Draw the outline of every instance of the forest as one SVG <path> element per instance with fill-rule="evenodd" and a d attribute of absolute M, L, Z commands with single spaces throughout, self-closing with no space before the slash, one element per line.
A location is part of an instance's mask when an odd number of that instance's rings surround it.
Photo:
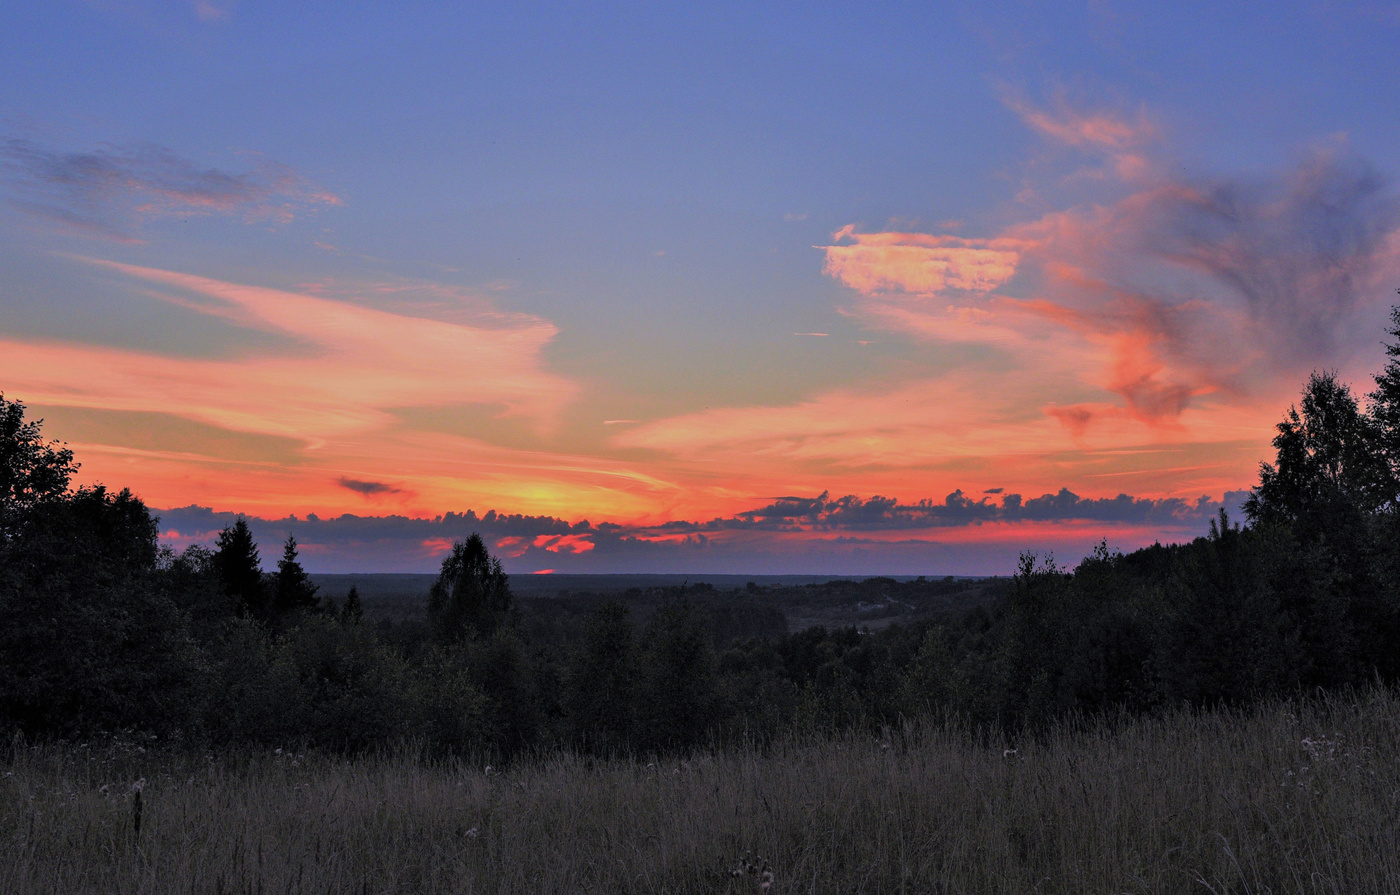
<path fill-rule="evenodd" d="M 103 486 L 71 487 L 78 464 L 71 451 L 46 438 L 21 401 L 0 398 L 0 729 L 31 738 L 76 738 L 111 732 L 203 746 L 240 743 L 354 753 L 410 742 L 428 754 L 487 754 L 499 761 L 560 746 L 591 755 L 660 755 L 775 741 L 793 732 L 877 732 L 917 718 L 956 718 L 980 730 L 1033 731 L 1069 717 L 1135 717 L 1188 707 L 1240 706 L 1271 697 L 1397 682 L 1400 663 L 1400 306 L 1393 311 L 1387 364 L 1363 397 L 1329 371 L 1314 373 L 1277 429 L 1275 460 L 1263 464 L 1241 521 L 1221 515 L 1192 543 L 1153 546 L 1124 555 L 1102 546 L 1071 569 L 1026 552 L 1011 579 L 959 601 L 974 582 L 867 582 L 871 586 L 943 594 L 941 608 L 886 626 L 809 627 L 792 633 L 760 593 L 677 587 L 655 595 L 642 613 L 625 599 L 574 600 L 572 614 L 523 612 L 499 563 L 478 535 L 454 544 L 424 600 L 422 617 L 370 622 L 355 591 L 337 601 L 321 594 L 300 563 L 294 537 L 267 569 L 243 520 L 223 530 L 213 550 L 193 545 L 179 554 L 159 544 L 157 520 L 136 494 Z"/>
<path fill-rule="evenodd" d="M 151 511 L 131 492 L 72 486 L 77 460 L 14 400 L 0 401 L 0 867 L 0 892 L 707 892 L 731 894 L 787 892 L 1399 892 L 1400 755 L 1400 308 L 1394 309 L 1386 365 L 1361 397 L 1331 372 L 1314 373 L 1281 423 L 1240 521 L 1221 515 L 1194 541 L 1117 554 L 1103 545 L 1071 569 L 1028 553 L 1010 578 L 836 581 L 793 588 L 682 586 L 521 600 L 479 536 L 456 542 L 415 612 L 378 613 L 357 593 L 320 593 L 289 537 L 272 571 L 244 522 L 225 528 L 213 549 L 162 547 Z"/>

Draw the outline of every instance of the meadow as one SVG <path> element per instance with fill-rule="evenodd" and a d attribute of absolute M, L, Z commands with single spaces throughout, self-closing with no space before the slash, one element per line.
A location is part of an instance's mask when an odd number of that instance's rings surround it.
<path fill-rule="evenodd" d="M 258 748 L 203 752 L 137 739 L 7 745 L 0 782 L 0 892 L 106 893 L 837 892 L 1400 893 L 1400 694 L 1382 687 L 1363 692 L 1268 701 L 1240 710 L 1176 710 L 1152 716 L 1060 722 L 1030 740 L 1012 741 L 928 721 L 874 735 L 793 735 L 768 746 L 695 752 L 684 758 L 596 758 L 560 751 L 521 756 L 500 769 L 464 758 L 432 760 L 410 745 L 358 757 Z M 138 780 L 141 792 L 140 832 L 134 813 Z"/>

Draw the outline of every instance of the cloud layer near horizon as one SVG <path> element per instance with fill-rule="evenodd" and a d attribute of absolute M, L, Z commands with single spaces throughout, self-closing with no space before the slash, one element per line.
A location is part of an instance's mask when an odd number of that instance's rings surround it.
<path fill-rule="evenodd" d="M 905 503 L 885 497 L 779 497 L 763 507 L 705 521 L 674 520 L 656 525 L 578 522 L 555 517 L 468 511 L 427 518 L 368 516 L 252 518 L 248 521 L 270 563 L 288 534 L 296 536 L 305 567 L 316 572 L 433 572 L 454 541 L 479 532 L 511 573 L 560 572 L 601 573 L 624 572 L 794 574 L 1009 574 L 1016 556 L 1033 541 L 1041 551 L 1056 551 L 1063 561 L 1074 561 L 1102 538 L 1115 548 L 1131 549 L 1162 539 L 1187 540 L 1202 534 L 1222 507 L 1238 517 L 1246 492 L 1229 492 L 1220 500 L 1145 499 L 1124 495 L 1092 500 L 1062 489 L 1029 499 L 1013 493 L 971 497 L 957 490 L 942 499 Z M 162 539 L 176 549 L 212 544 L 220 530 L 239 517 L 202 506 L 160 510 Z"/>

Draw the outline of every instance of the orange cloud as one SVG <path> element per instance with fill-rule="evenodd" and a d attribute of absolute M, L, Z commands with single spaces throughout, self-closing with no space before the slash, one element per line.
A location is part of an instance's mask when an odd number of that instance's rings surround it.
<path fill-rule="evenodd" d="M 1400 209 L 1364 167 L 1321 156 L 1260 185 L 1174 179 L 1142 169 L 1122 178 L 1123 196 L 1113 203 L 1072 206 L 978 240 L 943 234 L 837 232 L 825 252 L 824 271 L 855 293 L 842 313 L 865 326 L 913 337 L 935 363 L 950 343 L 959 343 L 960 367 L 936 375 L 916 370 L 858 387 L 829 389 L 781 406 L 725 407 L 648 422 L 613 438 L 614 445 L 670 457 L 676 482 L 703 482 L 699 469 L 725 468 L 731 489 L 768 486 L 771 493 L 815 492 L 834 477 L 865 493 L 1002 485 L 1029 488 L 1046 481 L 1131 481 L 1137 493 L 1232 490 L 1252 481 L 1278 415 L 1318 357 L 1336 358 L 1354 310 L 1376 304 L 1361 297 L 1379 271 L 1400 272 Z M 1104 116 L 1026 112 L 1029 124 L 1061 143 L 1113 153 L 1137 152 L 1157 137 L 1154 126 Z"/>
<path fill-rule="evenodd" d="M 931 296 L 951 289 L 985 294 L 1003 284 L 1015 274 L 1018 258 L 1013 242 L 968 240 L 949 236 L 901 233 L 859 234 L 849 225 L 833 234 L 833 243 L 849 239 L 855 244 L 822 246 L 826 256 L 824 273 L 867 295 L 892 291 Z"/>
<path fill-rule="evenodd" d="M 533 512 L 554 512 L 586 506 L 599 515 L 649 512 L 674 486 L 634 464 L 548 449 L 563 413 L 579 392 L 576 384 L 548 371 L 541 353 L 558 331 L 550 322 L 530 315 L 505 313 L 485 304 L 456 308 L 452 320 L 434 319 L 301 293 L 235 284 L 185 274 L 106 262 L 91 262 L 146 286 L 155 298 L 285 338 L 290 347 L 214 359 L 166 356 L 146 351 L 0 337 L 0 377 L 7 394 L 38 406 L 88 408 L 192 420 L 220 431 L 277 436 L 298 447 L 291 458 L 250 453 L 236 457 L 107 442 L 73 443 L 83 460 L 85 477 L 129 485 L 153 505 L 178 506 L 195 500 L 251 512 L 363 512 L 366 497 L 374 497 L 376 511 L 440 513 L 443 508 L 497 505 Z M 529 451 L 405 426 L 398 411 L 415 407 L 447 408 L 483 405 L 497 418 L 517 417 L 536 433 L 539 445 Z"/>
<path fill-rule="evenodd" d="M 592 551 L 595 547 L 593 541 L 586 535 L 565 534 L 567 535 L 539 535 L 532 542 L 532 546 L 553 553 L 580 554 Z"/>
<path fill-rule="evenodd" d="M 113 410 L 170 412 L 234 430 L 297 437 L 314 449 L 329 437 L 387 427 L 392 423 L 388 408 L 453 404 L 498 404 L 503 415 L 524 416 L 546 430 L 577 390 L 573 384 L 544 370 L 539 353 L 558 331 L 550 322 L 526 315 L 494 315 L 471 325 L 428 320 L 286 291 L 233 284 L 196 276 L 108 262 L 90 262 L 169 290 L 152 293 L 164 300 L 265 331 L 287 335 L 303 343 L 297 351 L 218 360 L 175 358 L 129 350 L 81 345 L 0 340 L 0 376 L 30 402 Z M 201 302 L 181 297 L 180 290 L 200 296 Z"/>
<path fill-rule="evenodd" d="M 444 554 L 452 550 L 454 543 L 453 539 L 442 537 L 424 539 L 421 543 L 421 547 L 425 549 L 430 555 L 439 555 Z"/>

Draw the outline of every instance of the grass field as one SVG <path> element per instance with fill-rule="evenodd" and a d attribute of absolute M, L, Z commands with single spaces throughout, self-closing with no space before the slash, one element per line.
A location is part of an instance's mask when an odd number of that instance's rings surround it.
<path fill-rule="evenodd" d="M 192 754 L 122 742 L 8 747 L 0 775 L 0 891 L 118 893 L 811 892 L 1400 893 L 1400 698 L 1380 690 L 1360 697 L 1270 704 L 1247 712 L 1183 713 L 1111 725 L 1067 725 L 1032 742 L 981 742 L 954 729 L 927 726 L 871 737 L 796 740 L 765 750 L 694 755 L 687 760 L 594 761 L 570 755 L 540 756 L 499 770 L 474 762 L 424 762 L 410 753 L 350 759 L 283 752 Z M 140 832 L 134 830 L 134 784 L 144 777 Z"/>

